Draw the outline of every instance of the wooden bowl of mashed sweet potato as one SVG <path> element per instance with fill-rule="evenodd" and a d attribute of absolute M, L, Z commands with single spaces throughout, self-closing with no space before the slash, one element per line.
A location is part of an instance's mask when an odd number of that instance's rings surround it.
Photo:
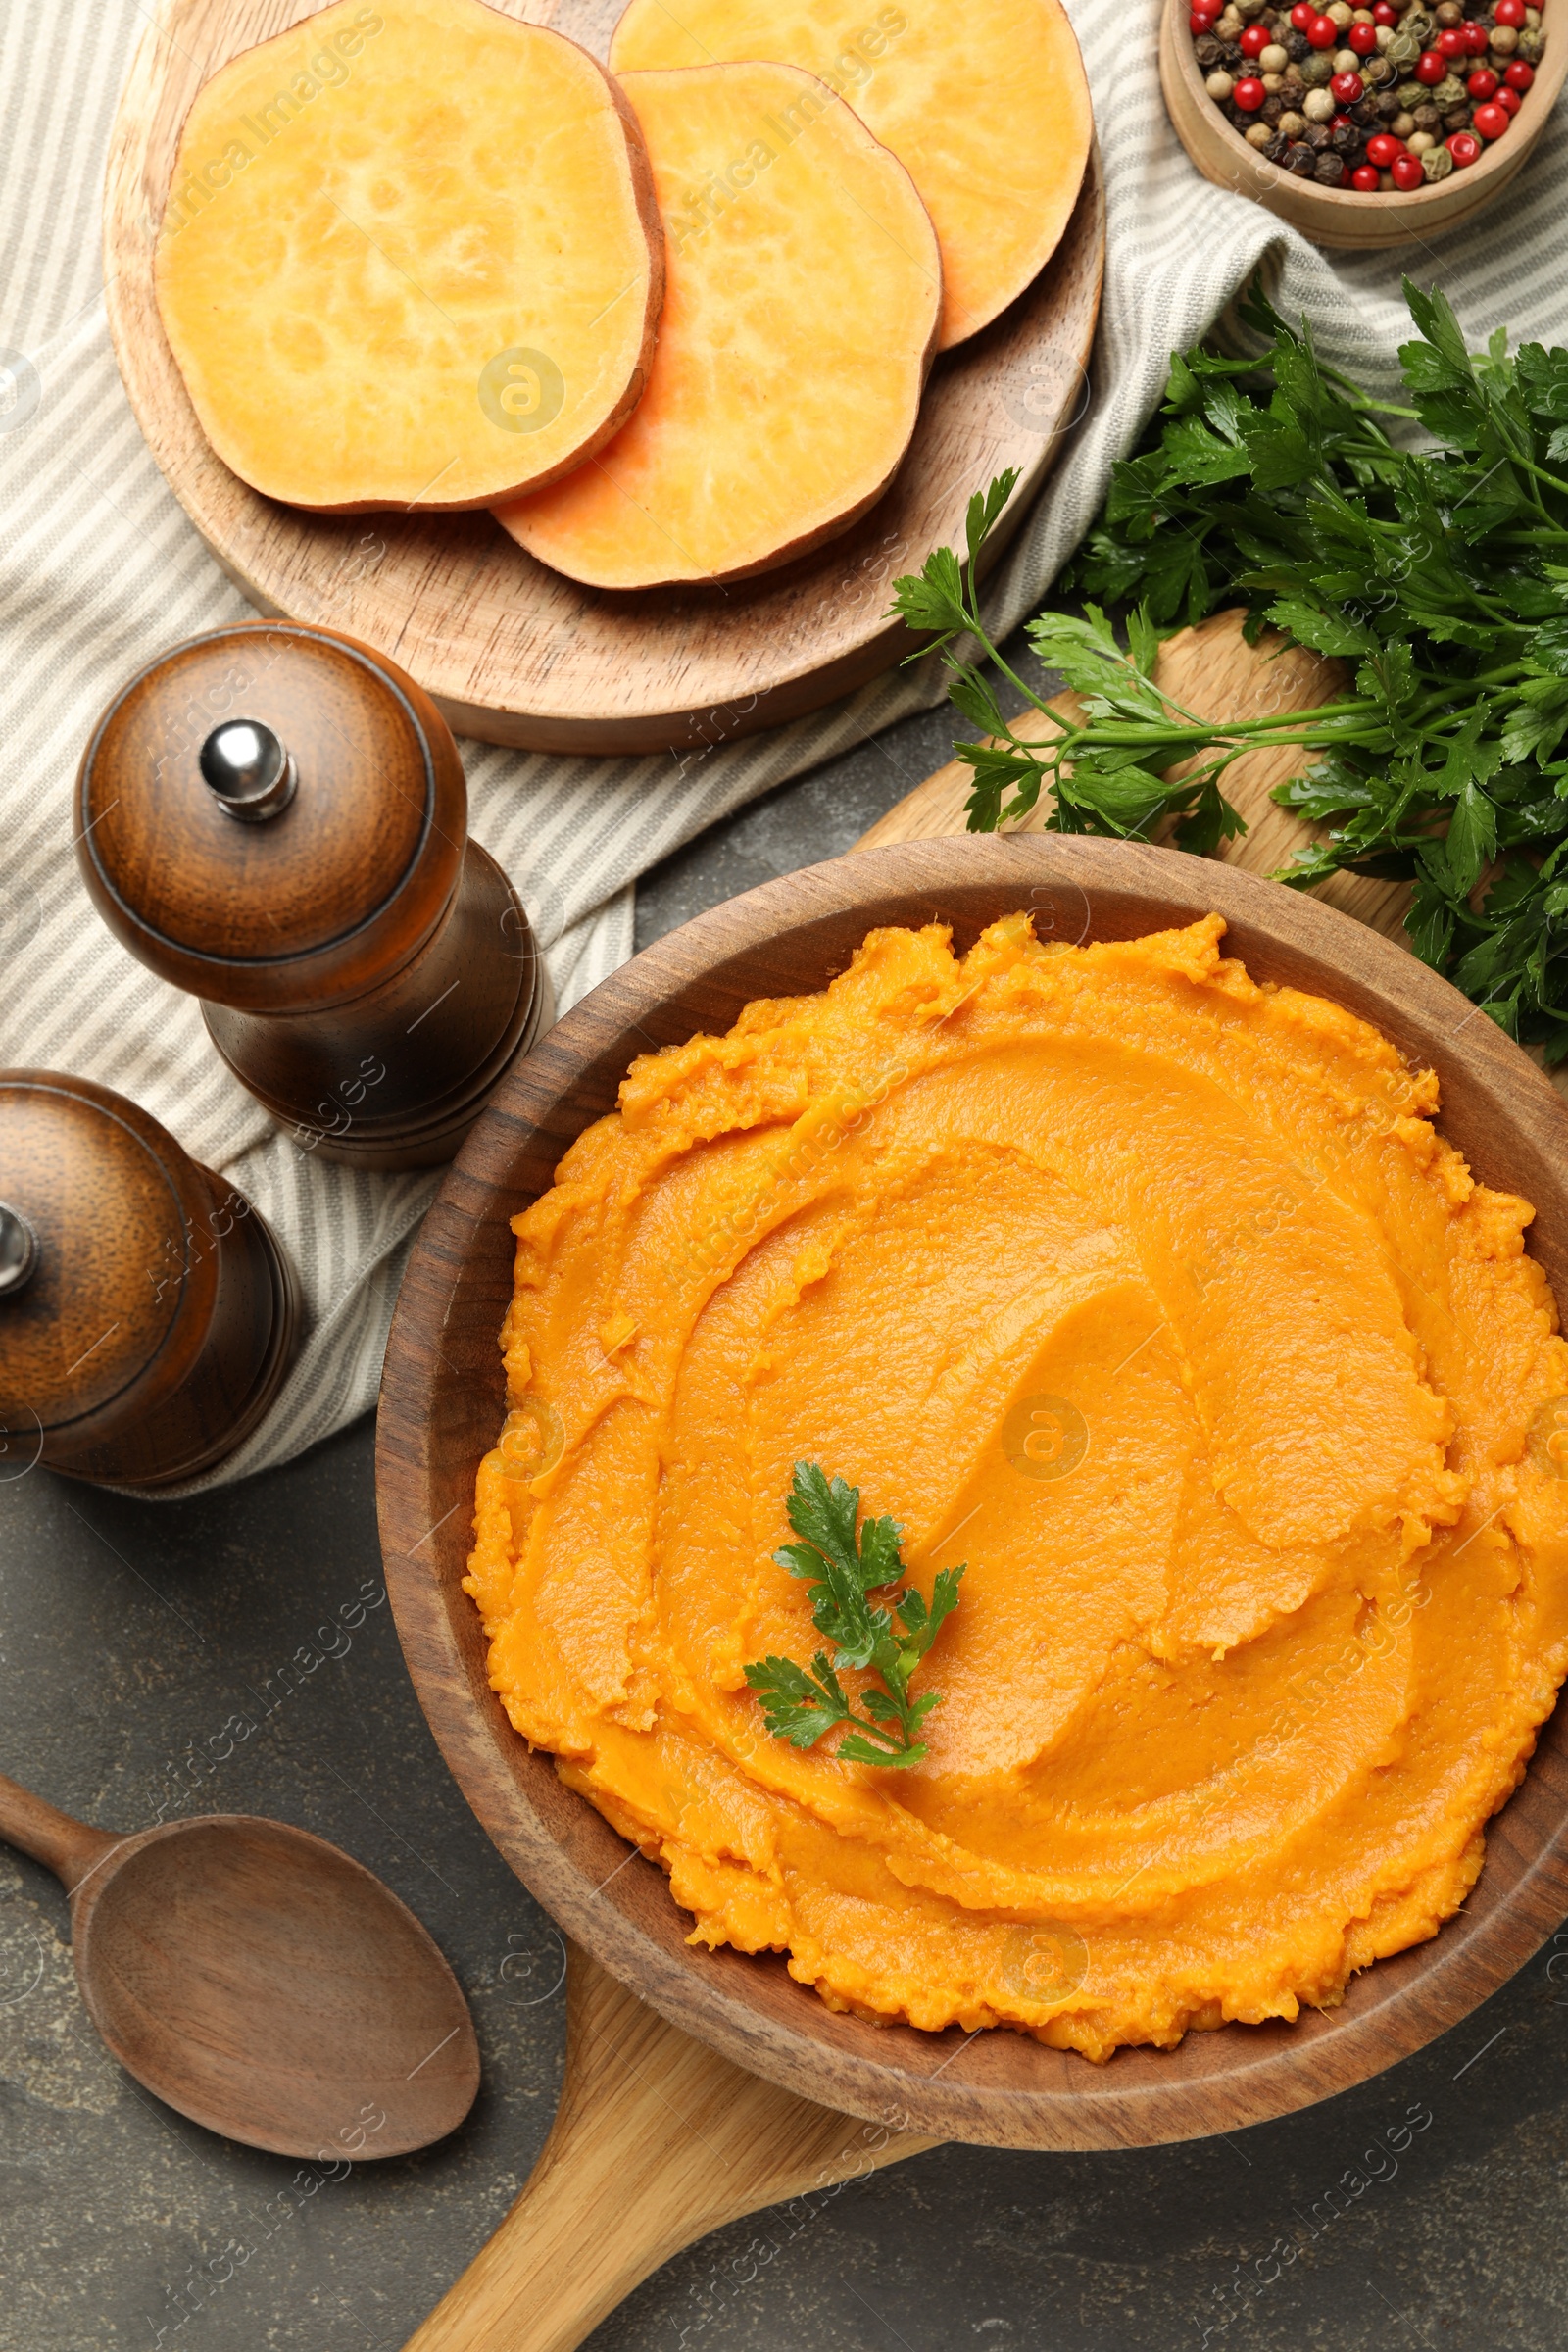
<path fill-rule="evenodd" d="M 1551 1299 L 1568 1292 L 1568 1109 L 1520 1048 L 1416 959 L 1331 908 L 1227 866 L 1139 845 L 1033 836 L 901 844 L 770 882 L 657 942 L 575 1008 L 504 1083 L 445 1182 L 415 1250 L 385 1359 L 377 1468 L 387 1576 L 410 1667 L 444 1755 L 501 1852 L 570 1936 L 669 2020 L 757 2073 L 823 2104 L 969 2141 L 1082 2149 L 1171 2140 L 1270 2119 L 1359 2082 L 1456 2023 L 1520 1966 L 1568 1910 L 1568 1764 L 1553 1705 L 1568 1654 L 1568 1362 Z M 813 1646 L 801 1590 L 775 1563 L 792 1460 L 806 1456 L 861 1486 L 864 1510 L 898 1517 L 910 1581 L 964 1558 L 962 1601 L 931 1651 L 930 1755 L 915 1771 L 878 1771 L 767 1738 L 742 1673 L 746 1658 Z"/>

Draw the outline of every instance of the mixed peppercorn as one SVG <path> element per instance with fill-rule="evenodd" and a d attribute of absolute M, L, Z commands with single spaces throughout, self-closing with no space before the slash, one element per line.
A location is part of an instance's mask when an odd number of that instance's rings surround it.
<path fill-rule="evenodd" d="M 1544 44 L 1541 7 L 1533 0 L 1382 0 L 1369 7 L 1302 0 L 1281 9 L 1264 0 L 1190 0 L 1195 55 L 1209 96 L 1250 144 L 1271 164 L 1325 186 L 1366 193 L 1415 190 L 1475 163 L 1488 144 L 1504 135 L 1532 84 Z"/>

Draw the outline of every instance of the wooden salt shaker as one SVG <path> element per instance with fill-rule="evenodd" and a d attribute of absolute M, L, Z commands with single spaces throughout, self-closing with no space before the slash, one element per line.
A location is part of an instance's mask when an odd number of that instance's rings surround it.
<path fill-rule="evenodd" d="M 226 1456 L 255 1429 L 276 1396 L 293 1358 L 299 1329 L 298 1294 L 292 1269 L 261 1214 L 220 1177 L 192 1159 L 156 1120 L 127 1100 L 93 1082 L 45 1070 L 0 1069 L 0 1481 L 23 1475 L 39 1460 L 78 1479 L 148 1489 L 195 1476 Z"/>
<path fill-rule="evenodd" d="M 213 1043 L 238 1078 L 305 1149 L 365 1169 L 431 1166 L 452 1156 L 503 1072 L 554 1017 L 548 974 L 523 908 L 499 866 L 466 834 L 466 781 L 453 736 L 429 697 L 387 659 L 325 627 L 260 621 L 224 628 L 175 647 L 127 683 L 100 719 L 82 760 L 77 788 L 78 856 L 88 890 L 109 927 L 152 971 L 199 997 Z"/>

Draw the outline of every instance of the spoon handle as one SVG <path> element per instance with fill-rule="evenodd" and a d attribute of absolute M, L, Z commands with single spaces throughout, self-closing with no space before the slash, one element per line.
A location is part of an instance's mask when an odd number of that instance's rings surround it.
<path fill-rule="evenodd" d="M 71 1895 L 99 1861 L 122 1841 L 121 1837 L 92 1828 L 60 1811 L 8 1777 L 0 1773 L 0 1838 L 52 1870 Z"/>
<path fill-rule="evenodd" d="M 897 2129 L 864 2124 L 754 2078 L 669 2025 L 572 1946 L 568 1952 L 566 2076 L 554 2130 L 523 2192 L 483 2248 L 404 2352 L 573 2352 L 638 2282 L 677 2251 L 728 2221 L 795 2196 L 800 2202 L 752 2251 L 752 2277 L 780 2251 L 772 2240 L 807 2229 L 836 2185 L 937 2143 Z"/>

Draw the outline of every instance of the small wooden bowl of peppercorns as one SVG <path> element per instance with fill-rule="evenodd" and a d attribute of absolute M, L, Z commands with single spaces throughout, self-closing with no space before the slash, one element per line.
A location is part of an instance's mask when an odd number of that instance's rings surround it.
<path fill-rule="evenodd" d="M 1191 159 L 1207 179 L 1250 196 L 1321 246 L 1346 249 L 1391 248 L 1452 227 L 1490 204 L 1514 177 L 1545 123 L 1568 71 L 1568 0 L 1552 0 L 1564 19 L 1548 41 L 1544 0 L 1374 0 L 1367 6 L 1310 0 L 1164 0 L 1158 51 L 1162 88 L 1173 123 Z"/>

